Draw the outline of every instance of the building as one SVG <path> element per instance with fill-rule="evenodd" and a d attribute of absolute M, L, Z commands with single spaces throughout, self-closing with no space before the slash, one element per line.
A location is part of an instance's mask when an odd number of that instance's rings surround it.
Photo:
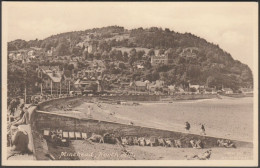
<path fill-rule="evenodd" d="M 197 55 L 199 50 L 197 49 L 199 48 L 193 47 L 189 47 L 184 49 L 183 50 L 180 54 L 181 57 L 195 58 Z"/>
<path fill-rule="evenodd" d="M 196 92 L 199 92 L 200 86 L 201 85 L 191 85 L 189 82 L 189 89 L 193 88 L 194 90 L 195 88 Z"/>
<path fill-rule="evenodd" d="M 30 50 L 27 54 L 30 58 L 35 58 L 35 54 L 36 54 L 34 50 Z"/>
<path fill-rule="evenodd" d="M 50 57 L 54 56 L 55 48 L 54 47 L 50 47 L 52 48 L 46 52 L 48 53 L 46 53 L 48 57 Z"/>
<path fill-rule="evenodd" d="M 98 80 L 95 79 L 97 78 L 92 77 L 94 78 L 90 78 L 84 77 L 85 78 L 77 79 L 77 80 L 74 84 L 75 88 L 78 90 L 82 90 L 84 92 L 97 92 L 95 91 L 99 92 L 101 91 L 101 87 Z"/>
<path fill-rule="evenodd" d="M 233 94 L 233 90 L 229 88 L 223 88 L 222 91 L 223 93 L 228 94 Z"/>
<path fill-rule="evenodd" d="M 138 81 L 133 81 L 135 82 L 131 82 L 130 85 L 131 88 L 136 91 L 146 91 L 147 87 L 147 86 L 146 82 Z"/>
<path fill-rule="evenodd" d="M 74 68 L 74 69 L 78 69 L 78 61 L 76 60 L 72 60 L 68 63 L 71 64 L 72 64 Z"/>
<path fill-rule="evenodd" d="M 86 48 L 84 49 L 88 51 L 88 53 L 93 53 L 97 51 L 98 49 L 98 42 L 96 41 L 87 41 L 83 43 L 83 46 Z"/>
<path fill-rule="evenodd" d="M 249 88 L 242 88 L 240 89 L 241 93 L 246 94 L 253 94 L 253 89 Z"/>
<path fill-rule="evenodd" d="M 173 59 L 170 58 L 168 54 L 163 54 L 159 55 L 155 55 L 151 57 L 151 65 L 154 66 L 160 64 L 168 65 L 169 64 L 173 63 Z"/>
<path fill-rule="evenodd" d="M 16 53 L 12 52 L 10 52 L 8 56 L 8 57 L 10 60 L 14 60 L 16 57 Z"/>
<path fill-rule="evenodd" d="M 147 88 L 150 93 L 153 93 L 157 91 L 158 90 L 163 90 L 163 89 L 165 86 L 165 82 L 161 80 L 157 80 L 150 83 L 147 83 Z"/>
<path fill-rule="evenodd" d="M 168 94 L 172 94 L 175 93 L 175 85 L 169 85 L 168 88 Z"/>
<path fill-rule="evenodd" d="M 120 88 L 123 89 L 129 89 L 130 85 L 130 82 L 126 82 L 120 81 Z"/>
<path fill-rule="evenodd" d="M 22 50 L 18 50 L 18 51 L 9 52 L 8 57 L 10 57 L 8 58 L 12 60 L 23 61 L 25 59 L 27 59 L 28 55 L 27 57 L 26 51 Z"/>
<path fill-rule="evenodd" d="M 43 81 L 41 85 L 41 92 L 42 92 L 53 94 L 58 94 L 67 93 L 68 88 L 67 88 L 63 75 L 64 71 L 60 71 L 58 66 L 40 66 L 37 68 L 38 74 L 38 75 Z"/>

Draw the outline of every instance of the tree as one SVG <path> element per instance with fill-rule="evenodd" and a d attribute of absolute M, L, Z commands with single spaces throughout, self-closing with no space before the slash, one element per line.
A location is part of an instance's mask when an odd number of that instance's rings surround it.
<path fill-rule="evenodd" d="M 74 69 L 74 65 L 73 64 L 69 64 L 68 66 L 68 70 L 73 70 Z"/>
<path fill-rule="evenodd" d="M 210 76 L 209 76 L 206 81 L 206 85 L 209 87 L 214 87 L 215 86 L 215 82 L 216 82 L 214 77 Z"/>
<path fill-rule="evenodd" d="M 154 56 L 155 54 L 155 53 L 154 49 L 150 49 L 148 53 L 149 56 Z"/>
<path fill-rule="evenodd" d="M 117 50 L 116 55 L 116 60 L 121 60 L 122 62 L 123 58 L 123 55 L 121 50 Z"/>
<path fill-rule="evenodd" d="M 89 86 L 85 89 L 90 90 L 94 91 L 92 92 L 97 92 L 98 86 L 98 84 L 96 83 L 91 83 L 90 86 Z"/>
<path fill-rule="evenodd" d="M 63 43 L 59 43 L 56 49 L 56 55 L 61 56 L 69 55 L 70 54 L 69 47 L 66 43 L 62 42 Z"/>
<path fill-rule="evenodd" d="M 136 53 L 136 49 L 134 48 L 130 50 L 129 59 L 128 61 L 131 66 L 132 66 L 135 61 Z"/>
<path fill-rule="evenodd" d="M 137 52 L 136 56 L 137 54 L 137 59 L 140 60 L 141 60 L 145 53 L 145 51 L 143 50 L 137 51 Z"/>
<path fill-rule="evenodd" d="M 159 72 L 160 78 L 160 80 L 164 81 L 168 81 L 169 77 L 167 72 L 161 72 L 160 74 Z"/>
<path fill-rule="evenodd" d="M 105 41 L 101 41 L 99 44 L 99 48 L 101 51 L 105 51 L 109 52 L 111 50 L 111 46 Z"/>
<path fill-rule="evenodd" d="M 72 50 L 72 54 L 77 55 L 75 56 L 80 56 L 82 52 L 83 51 L 79 48 L 81 47 L 73 47 Z"/>
<path fill-rule="evenodd" d="M 160 49 L 159 51 L 159 55 L 161 55 L 165 53 L 165 50 L 164 49 Z"/>
<path fill-rule="evenodd" d="M 106 51 L 104 51 L 101 56 L 101 57 L 103 60 L 108 58 L 109 57 L 109 53 Z"/>
<path fill-rule="evenodd" d="M 197 91 L 196 88 L 192 88 L 194 87 L 190 88 L 191 93 L 192 92 L 196 92 Z"/>
<path fill-rule="evenodd" d="M 97 52 L 94 52 L 93 56 L 94 54 L 94 58 L 99 59 L 97 60 L 101 59 L 101 52 L 99 51 L 95 51 Z"/>
<path fill-rule="evenodd" d="M 149 69 L 153 66 L 151 66 L 151 61 L 152 60 L 148 59 L 144 62 L 144 67 L 148 69 Z"/>
<path fill-rule="evenodd" d="M 123 61 L 127 61 L 128 59 L 128 53 L 125 51 L 124 50 L 123 57 Z"/>
<path fill-rule="evenodd" d="M 88 57 L 88 52 L 85 48 L 85 51 L 84 49 L 82 54 L 84 59 L 87 59 Z"/>
<path fill-rule="evenodd" d="M 129 53 L 130 53 L 130 57 L 135 57 L 137 52 L 135 48 L 131 49 Z"/>
<path fill-rule="evenodd" d="M 125 69 L 126 67 L 124 63 L 119 63 L 119 68 L 121 69 Z"/>

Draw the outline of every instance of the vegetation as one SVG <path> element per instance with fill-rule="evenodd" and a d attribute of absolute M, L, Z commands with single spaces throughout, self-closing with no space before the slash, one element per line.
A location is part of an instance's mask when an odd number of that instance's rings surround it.
<path fill-rule="evenodd" d="M 56 48 L 55 55 L 60 56 L 70 55 L 77 56 L 82 56 L 91 60 L 96 59 L 106 60 L 109 59 L 114 62 L 119 61 L 126 63 L 125 65 L 122 64 L 118 67 L 112 66 L 108 66 L 108 73 L 131 77 L 132 80 L 139 80 L 141 79 L 153 81 L 158 79 L 163 80 L 168 84 L 174 84 L 186 86 L 188 83 L 206 85 L 219 88 L 223 86 L 236 90 L 241 87 L 248 87 L 253 85 L 253 81 L 252 72 L 248 66 L 238 61 L 233 59 L 231 55 L 220 48 L 217 44 L 210 43 L 205 40 L 190 33 L 183 34 L 166 29 L 165 30 L 156 27 L 152 27 L 147 29 L 141 28 L 127 30 L 119 26 L 110 26 L 108 27 L 98 28 L 81 31 L 63 33 L 51 36 L 43 40 L 30 40 L 32 41 L 16 40 L 8 43 L 8 51 L 23 49 L 31 47 L 37 47 L 44 48 L 45 52 L 53 47 Z M 171 59 L 173 59 L 173 63 L 169 65 L 163 65 L 151 66 L 150 62 L 151 56 L 155 55 L 155 50 L 159 50 L 159 54 L 168 54 Z M 98 50 L 93 53 L 84 52 L 84 47 L 77 46 L 77 44 L 87 39 L 97 42 Z M 196 57 L 183 57 L 179 55 L 188 47 L 193 47 L 197 48 L 196 53 Z M 129 75 L 129 73 L 133 68 L 136 62 L 140 61 L 141 59 L 144 63 L 145 70 L 138 70 Z M 129 52 L 120 50 L 121 46 L 131 48 Z M 138 46 L 149 50 L 146 54 L 144 50 L 137 50 Z M 82 62 L 79 67 L 84 65 Z M 130 67 L 126 68 L 127 63 Z"/>

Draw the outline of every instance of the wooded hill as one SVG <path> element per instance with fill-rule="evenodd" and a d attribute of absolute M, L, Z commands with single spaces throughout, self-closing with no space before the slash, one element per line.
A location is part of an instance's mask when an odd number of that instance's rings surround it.
<path fill-rule="evenodd" d="M 8 43 L 8 51 L 23 49 L 31 47 L 37 47 L 42 48 L 46 51 L 52 47 L 56 48 L 56 56 L 63 56 L 67 55 L 80 56 L 104 60 L 109 58 L 111 61 L 121 61 L 133 67 L 134 63 L 143 59 L 145 68 L 141 70 L 135 70 L 129 73 L 129 69 L 123 68 L 119 72 L 113 69 L 107 72 L 125 76 L 131 76 L 132 80 L 139 80 L 141 79 L 153 81 L 158 79 L 166 81 L 167 85 L 174 84 L 180 84 L 187 85 L 188 83 L 206 85 L 210 87 L 215 87 L 219 88 L 223 86 L 236 90 L 242 87 L 253 87 L 253 81 L 252 72 L 249 67 L 237 60 L 234 60 L 230 54 L 223 50 L 216 44 L 210 43 L 205 40 L 190 33 L 180 33 L 167 29 L 153 27 L 145 29 L 140 28 L 129 30 L 119 26 L 111 26 L 107 27 L 90 29 L 83 31 L 78 31 L 63 33 L 51 36 L 42 40 L 33 40 L 27 41 L 19 39 Z M 168 54 L 174 60 L 172 64 L 168 65 L 163 65 L 151 66 L 150 62 L 151 58 L 155 53 L 154 50 L 159 50 L 159 54 Z M 98 50 L 93 53 L 84 53 L 84 47 L 79 46 L 78 44 L 85 41 L 91 41 L 97 44 Z M 185 48 L 194 47 L 198 49 L 195 57 L 182 57 L 181 54 Z M 140 48 L 149 49 L 149 52 L 138 50 L 134 48 Z M 131 48 L 130 52 L 120 50 L 120 48 Z"/>

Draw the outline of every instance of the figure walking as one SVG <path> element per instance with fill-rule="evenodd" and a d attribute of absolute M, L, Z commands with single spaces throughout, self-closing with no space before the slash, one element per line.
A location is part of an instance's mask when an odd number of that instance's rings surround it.
<path fill-rule="evenodd" d="M 89 105 L 88 108 L 87 116 L 90 118 L 92 117 L 91 113 L 91 109 Z"/>
<path fill-rule="evenodd" d="M 186 131 L 188 131 L 189 133 L 190 127 L 191 127 L 189 122 L 185 122 L 185 127 Z"/>
<path fill-rule="evenodd" d="M 205 127 L 202 123 L 201 126 L 201 133 L 202 135 L 206 135 L 205 131 Z"/>

